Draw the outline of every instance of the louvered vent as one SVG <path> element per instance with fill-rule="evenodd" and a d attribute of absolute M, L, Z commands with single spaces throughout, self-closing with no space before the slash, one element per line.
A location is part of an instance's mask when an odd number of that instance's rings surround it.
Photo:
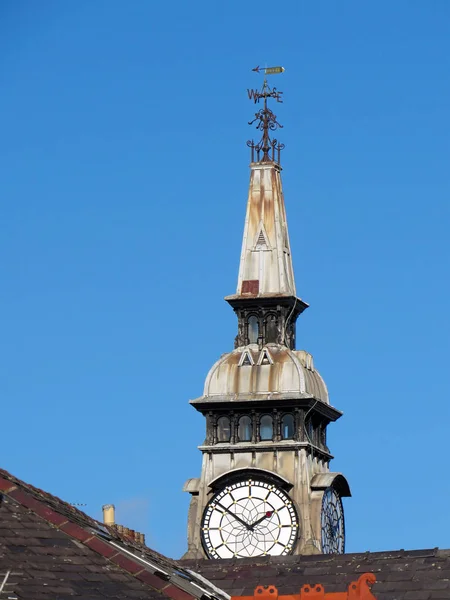
<path fill-rule="evenodd" d="M 273 364 L 273 361 L 267 349 L 263 349 L 258 360 L 258 364 L 259 366 L 264 365 L 269 365 Z"/>
<path fill-rule="evenodd" d="M 241 356 L 239 363 L 239 367 L 246 366 L 253 366 L 254 362 L 252 357 L 250 353 L 249 353 L 247 349 Z"/>
<path fill-rule="evenodd" d="M 256 245 L 256 249 L 267 249 L 267 242 L 263 231 L 261 228 L 259 235 L 257 239 Z"/>

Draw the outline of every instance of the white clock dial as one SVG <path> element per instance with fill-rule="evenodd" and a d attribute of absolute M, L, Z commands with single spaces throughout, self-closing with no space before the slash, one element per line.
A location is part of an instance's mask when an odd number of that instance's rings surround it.
<path fill-rule="evenodd" d="M 322 552 L 325 554 L 341 554 L 345 552 L 345 529 L 344 516 L 341 498 L 332 487 L 325 490 L 322 501 L 321 524 Z"/>
<path fill-rule="evenodd" d="M 286 493 L 271 483 L 246 479 L 229 485 L 214 496 L 208 504 L 203 515 L 202 530 L 202 539 L 205 551 L 210 558 L 251 557 L 265 555 L 286 555 L 292 552 L 298 536 L 299 527 L 298 518 L 292 502 Z"/>

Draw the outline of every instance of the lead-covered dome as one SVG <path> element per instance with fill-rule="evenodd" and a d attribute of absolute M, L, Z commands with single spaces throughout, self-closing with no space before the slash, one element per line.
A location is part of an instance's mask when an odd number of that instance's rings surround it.
<path fill-rule="evenodd" d="M 268 344 L 260 350 L 256 344 L 250 344 L 223 355 L 211 368 L 206 378 L 203 397 L 194 402 L 203 402 L 276 399 L 285 399 L 307 397 L 314 398 L 329 405 L 329 400 L 327 388 L 324 381 L 314 366 L 312 355 L 302 350 L 296 351 L 279 344 Z"/>

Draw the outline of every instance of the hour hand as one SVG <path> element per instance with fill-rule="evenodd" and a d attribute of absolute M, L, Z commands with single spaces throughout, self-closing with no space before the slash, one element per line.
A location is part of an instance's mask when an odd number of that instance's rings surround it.
<path fill-rule="evenodd" d="M 264 515 L 251 524 L 250 527 L 252 529 L 257 525 L 259 524 L 267 518 L 270 518 L 273 514 L 274 511 L 267 511 Z"/>
<path fill-rule="evenodd" d="M 218 506 L 224 510 L 226 512 L 232 516 L 239 522 L 243 525 L 248 529 L 250 530 L 251 528 L 251 526 L 242 519 L 235 513 L 230 510 L 221 504 L 219 503 L 217 503 L 217 507 Z"/>

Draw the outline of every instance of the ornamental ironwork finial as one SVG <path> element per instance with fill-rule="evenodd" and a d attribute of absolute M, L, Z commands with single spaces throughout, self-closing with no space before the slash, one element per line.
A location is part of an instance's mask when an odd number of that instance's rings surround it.
<path fill-rule="evenodd" d="M 249 99 L 252 99 L 256 104 L 263 100 L 264 106 L 255 114 L 255 118 L 249 122 L 249 125 L 256 123 L 256 128 L 262 132 L 262 136 L 259 142 L 252 140 L 247 141 L 247 145 L 251 148 L 251 162 L 273 162 L 280 163 L 280 152 L 284 148 L 284 144 L 280 144 L 277 139 L 271 138 L 269 132 L 284 127 L 277 120 L 276 115 L 268 108 L 267 103 L 268 98 L 273 98 L 278 102 L 283 103 L 282 96 L 283 92 L 279 92 L 275 87 L 269 87 L 267 80 L 267 75 L 279 74 L 286 70 L 282 67 L 266 67 L 264 68 L 259 66 L 251 70 L 258 73 L 264 72 L 264 81 L 261 90 L 249 89 L 247 91 Z"/>

